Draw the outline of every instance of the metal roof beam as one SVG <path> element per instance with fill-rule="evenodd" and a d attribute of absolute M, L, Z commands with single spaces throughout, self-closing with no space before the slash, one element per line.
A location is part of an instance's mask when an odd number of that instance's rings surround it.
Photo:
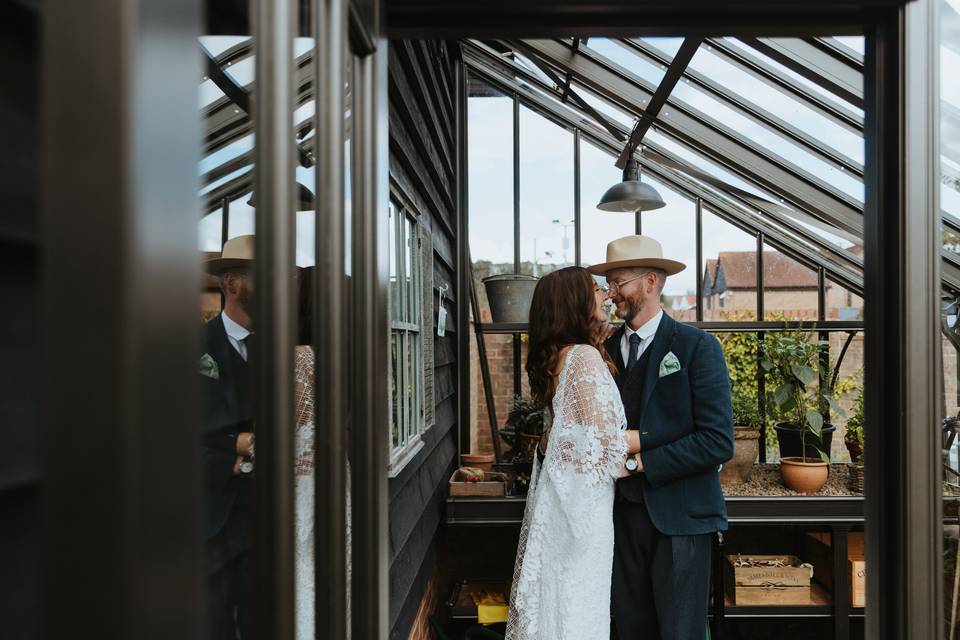
<path fill-rule="evenodd" d="M 726 128 L 721 123 L 691 107 L 672 99 L 668 101 L 669 107 L 658 119 L 658 126 L 712 160 L 800 208 L 826 223 L 862 237 L 862 214 L 855 200 L 807 172 L 786 162 L 742 136 Z M 653 93 L 642 81 L 611 63 L 582 50 L 575 55 L 565 44 L 554 41 L 527 41 L 528 45 L 540 55 L 565 70 L 573 71 L 577 79 L 607 101 L 639 116 Z"/>
<path fill-rule="evenodd" d="M 649 129 L 656 120 L 662 108 L 667 102 L 670 96 L 702 42 L 702 38 L 686 37 L 682 43 L 669 65 L 656 90 L 643 111 L 640 118 L 633 128 L 627 143 L 617 159 L 616 166 L 621 169 L 625 167 L 629 158 L 643 139 Z M 578 51 L 574 48 L 573 55 L 577 55 Z"/>

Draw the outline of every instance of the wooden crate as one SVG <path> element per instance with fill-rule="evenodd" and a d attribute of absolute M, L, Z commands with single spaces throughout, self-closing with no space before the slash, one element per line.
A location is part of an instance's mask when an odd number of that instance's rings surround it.
<path fill-rule="evenodd" d="M 790 555 L 757 555 L 738 554 L 725 556 L 728 565 L 724 575 L 730 579 L 735 586 L 755 586 L 760 587 L 772 584 L 787 587 L 809 587 L 813 572 L 812 567 L 804 566 L 800 558 Z M 785 566 L 781 567 L 736 567 L 738 560 L 772 561 L 777 560 L 782 561 Z"/>
<path fill-rule="evenodd" d="M 808 533 L 804 541 L 804 557 L 810 560 L 814 566 L 814 579 L 829 589 L 833 591 L 833 558 L 831 546 L 831 535 L 827 533 Z M 850 604 L 854 607 L 865 607 L 865 573 L 864 534 L 860 532 L 849 532 L 848 537 L 848 557 L 847 564 L 850 588 L 849 592 Z"/>
<path fill-rule="evenodd" d="M 737 586 L 732 592 L 727 594 L 729 603 L 734 606 L 779 606 L 794 605 L 807 606 L 816 604 L 813 598 L 811 587 L 785 587 L 777 589 L 769 589 L 764 587 L 750 586 Z"/>
<path fill-rule="evenodd" d="M 449 481 L 449 496 L 456 496 L 493 497 L 506 495 L 506 480 L 472 482 L 464 481 L 459 470 L 455 470 Z"/>

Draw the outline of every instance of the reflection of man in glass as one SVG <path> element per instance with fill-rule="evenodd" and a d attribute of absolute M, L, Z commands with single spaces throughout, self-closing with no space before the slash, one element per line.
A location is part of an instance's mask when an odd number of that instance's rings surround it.
<path fill-rule="evenodd" d="M 203 457 L 205 488 L 204 530 L 207 559 L 207 594 L 210 638 L 217 640 L 249 639 L 251 562 L 249 557 L 252 498 L 251 476 L 255 452 L 252 422 L 251 372 L 248 364 L 253 341 L 252 324 L 253 285 L 252 276 L 254 237 L 247 235 L 226 241 L 220 258 L 207 261 L 206 271 L 218 277 L 225 302 L 222 312 L 203 327 L 203 351 L 200 361 L 203 407 Z"/>

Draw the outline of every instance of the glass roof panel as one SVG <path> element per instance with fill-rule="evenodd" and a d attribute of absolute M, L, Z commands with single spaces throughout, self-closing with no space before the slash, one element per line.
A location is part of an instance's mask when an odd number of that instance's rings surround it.
<path fill-rule="evenodd" d="M 735 38 L 725 36 L 724 42 L 760 61 L 765 65 L 785 75 L 811 91 L 863 117 L 864 111 L 800 75 L 747 45 Z"/>
<path fill-rule="evenodd" d="M 836 123 L 805 104 L 773 87 L 724 58 L 712 52 L 709 44 L 704 44 L 696 53 L 690 64 L 690 68 L 702 74 L 818 140 L 828 144 L 842 154 L 860 164 L 864 163 L 864 145 L 862 136 Z M 678 89 L 685 85 L 678 85 Z"/>
<path fill-rule="evenodd" d="M 829 41 L 832 39 L 837 41 L 849 48 L 852 49 L 861 55 L 865 55 L 865 38 L 862 36 L 833 36 L 835 37 L 825 39 Z"/>
<path fill-rule="evenodd" d="M 217 57 L 227 50 L 237 45 L 250 39 L 249 36 L 240 36 L 206 35 L 199 38 L 201 44 L 215 57 Z"/>
<path fill-rule="evenodd" d="M 608 59 L 624 69 L 654 85 L 659 85 L 665 73 L 665 67 L 661 65 L 655 65 L 606 38 L 591 38 L 586 48 Z"/>
<path fill-rule="evenodd" d="M 225 175 L 203 187 L 199 192 L 201 196 L 206 194 L 212 191 L 218 187 L 252 170 L 252 163 Z"/>
<path fill-rule="evenodd" d="M 254 137 L 252 133 L 202 158 L 198 164 L 198 173 L 201 175 L 207 173 L 216 167 L 245 153 L 253 149 Z"/>
<path fill-rule="evenodd" d="M 685 39 L 681 37 L 644 37 L 640 39 L 667 54 L 670 59 L 674 57 Z"/>
<path fill-rule="evenodd" d="M 199 85 L 198 96 L 198 103 L 200 108 L 202 109 L 210 105 L 216 101 L 224 97 L 225 94 L 216 85 L 213 81 L 208 79 L 204 81 Z"/>
<path fill-rule="evenodd" d="M 841 170 L 839 166 L 829 163 L 770 129 L 762 125 L 688 83 L 678 83 L 672 95 L 711 117 L 782 159 L 812 174 L 827 184 L 835 186 L 848 195 L 863 202 L 863 183 L 855 176 Z M 821 130 L 816 137 L 826 139 L 828 132 Z M 859 146 L 862 152 L 863 142 L 859 139 Z M 740 90 L 734 85 L 734 90 Z"/>

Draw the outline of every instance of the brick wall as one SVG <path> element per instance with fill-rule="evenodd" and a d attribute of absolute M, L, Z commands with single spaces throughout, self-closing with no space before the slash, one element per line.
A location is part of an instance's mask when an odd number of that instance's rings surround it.
<path fill-rule="evenodd" d="M 408 640 L 432 640 L 434 635 L 430 628 L 429 618 L 437 612 L 440 602 L 439 574 L 436 571 L 425 587 L 420 604 L 412 624 L 408 636 Z"/>

